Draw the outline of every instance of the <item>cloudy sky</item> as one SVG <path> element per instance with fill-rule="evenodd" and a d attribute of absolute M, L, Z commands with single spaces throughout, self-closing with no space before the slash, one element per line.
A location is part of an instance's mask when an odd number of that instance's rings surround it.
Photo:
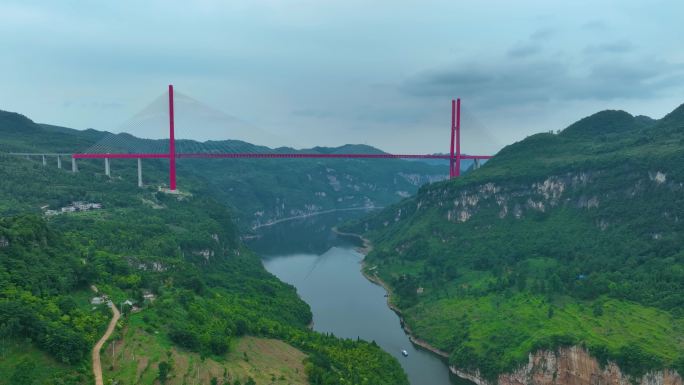
<path fill-rule="evenodd" d="M 37 121 L 73 127 L 117 130 L 173 83 L 181 92 L 231 116 L 273 134 L 273 144 L 302 146 L 365 143 L 398 153 L 447 152 L 451 97 L 464 99 L 464 150 L 469 153 L 489 153 L 532 133 L 563 128 L 575 120 L 602 109 L 613 108 L 659 118 L 684 102 L 684 1 L 680 0 L 485 0 L 481 1 L 383 0 L 304 0 L 194 1 L 159 0 L 75 1 L 0 0 L 0 109 L 20 112 Z M 215 135 L 231 138 L 230 129 Z M 181 127 L 182 136 L 194 136 Z"/>

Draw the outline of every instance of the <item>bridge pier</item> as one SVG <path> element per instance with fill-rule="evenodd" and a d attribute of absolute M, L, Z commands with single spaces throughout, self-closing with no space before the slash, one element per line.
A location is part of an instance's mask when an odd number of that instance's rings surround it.
<path fill-rule="evenodd" d="M 71 157 L 72 165 L 72 172 L 74 173 L 78 172 L 78 166 L 77 168 L 76 158 Z"/>
<path fill-rule="evenodd" d="M 480 160 L 479 158 L 475 158 L 474 160 L 474 164 L 473 169 L 476 170 L 480 168 L 481 167 Z"/>
<path fill-rule="evenodd" d="M 143 187 L 142 172 L 142 160 L 141 158 L 137 158 L 137 162 L 138 178 L 138 187 L 142 188 Z"/>
<path fill-rule="evenodd" d="M 110 162 L 109 158 L 104 158 L 105 166 L 105 175 L 109 177 L 111 177 L 110 170 Z"/>
<path fill-rule="evenodd" d="M 61 155 L 57 155 L 57 165 L 58 169 L 62 169 Z"/>
<path fill-rule="evenodd" d="M 42 155 L 42 165 L 45 166 L 47 165 L 46 158 L 46 156 L 44 155 Z"/>

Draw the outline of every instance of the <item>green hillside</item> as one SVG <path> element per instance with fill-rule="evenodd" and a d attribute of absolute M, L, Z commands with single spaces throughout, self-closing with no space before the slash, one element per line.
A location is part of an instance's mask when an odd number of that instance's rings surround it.
<path fill-rule="evenodd" d="M 384 207 L 416 192 L 422 184 L 444 179 L 448 166 L 390 159 L 178 159 L 178 175 L 180 189 L 192 189 L 193 177 L 204 179 L 207 188 L 215 198 L 232 209 L 241 228 L 245 229 L 279 219 L 327 210 L 345 208 Z M 126 133 L 114 134 L 93 130 L 80 131 L 66 128 L 34 123 L 23 115 L 0 111 L 0 152 L 54 152 L 69 153 L 85 151 L 93 146 L 101 152 L 131 152 L 154 153 L 168 151 L 168 141 L 141 139 Z M 346 145 L 334 148 L 323 147 L 301 150 L 286 148 L 272 149 L 235 140 L 215 141 L 200 143 L 188 140 L 178 140 L 177 152 L 198 152 L 291 153 L 383 153 L 378 149 L 363 145 Z M 112 175 L 136 184 L 135 160 L 111 160 Z M 169 182 L 166 173 L 147 173 L 147 167 L 151 162 L 155 167 L 163 161 L 146 159 L 143 163 L 145 184 L 161 185 Z M 102 173 L 102 160 L 79 160 L 80 163 L 99 165 Z M 55 158 L 47 158 L 51 168 L 57 163 Z M 69 159 L 63 158 L 64 168 L 70 168 Z"/>
<path fill-rule="evenodd" d="M 490 379 L 527 361 L 527 354 L 538 349 L 578 344 L 586 347 L 602 361 L 613 360 L 630 374 L 639 375 L 650 369 L 673 367 L 684 372 L 684 105 L 660 120 L 632 116 L 623 111 L 605 111 L 583 119 L 557 134 L 537 134 L 503 149 L 481 169 L 464 177 L 423 187 L 416 195 L 367 218 L 346 226 L 346 230 L 367 234 L 376 247 L 366 258 L 366 269 L 390 284 L 394 292 L 393 301 L 403 311 L 407 324 L 418 337 L 451 354 L 450 362 L 457 367 L 479 371 Z"/>
<path fill-rule="evenodd" d="M 282 371 L 283 378 L 295 378 L 299 367 L 304 368 L 308 384 L 407 384 L 407 380 L 397 361 L 372 343 L 339 339 L 310 331 L 311 311 L 292 288 L 264 270 L 259 258 L 240 242 L 238 228 L 228 207 L 216 200 L 202 177 L 183 171 L 183 194 L 162 193 L 154 185 L 141 189 L 135 183 L 135 162 L 119 162 L 111 180 L 104 176 L 100 161 L 81 161 L 78 174 L 43 165 L 39 161 L 0 155 L 0 331 L 0 384 L 91 384 L 90 351 L 112 315 L 104 305 L 90 305 L 92 284 L 125 311 L 115 334 L 116 344 L 137 348 L 131 341 L 145 341 L 147 368 L 137 378 L 132 364 L 118 356 L 105 371 L 106 378 L 145 384 L 155 384 L 164 362 L 171 364 L 169 376 L 184 376 L 182 364 L 199 360 L 224 377 L 248 382 L 247 371 L 234 355 L 250 353 L 251 370 Z M 68 151 L 75 135 L 83 145 L 97 141 L 99 135 L 34 124 L 16 114 L 0 114 L 1 148 L 13 151 Z M 167 172 L 165 162 L 145 162 L 145 175 L 150 181 L 163 180 Z M 101 204 L 101 208 L 45 216 L 44 211 L 67 208 L 77 201 Z M 304 362 L 275 365 L 271 346 L 291 357 L 304 357 Z M 270 376 L 255 377 L 258 384 L 271 383 Z M 136 309 L 122 303 L 131 299 Z M 263 344 L 261 350 L 245 343 Z"/>

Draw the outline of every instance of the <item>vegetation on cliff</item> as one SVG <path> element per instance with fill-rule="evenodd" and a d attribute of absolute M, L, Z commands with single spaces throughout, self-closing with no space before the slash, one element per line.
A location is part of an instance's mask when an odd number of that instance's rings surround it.
<path fill-rule="evenodd" d="M 393 298 L 417 336 L 450 353 L 450 362 L 461 369 L 477 370 L 489 379 L 526 361 L 528 353 L 537 349 L 582 344 L 601 360 L 613 360 L 633 376 L 656 368 L 673 367 L 684 373 L 684 194 L 684 105 L 659 121 L 618 111 L 604 111 L 584 119 L 557 134 L 537 134 L 505 148 L 478 171 L 459 179 L 425 186 L 413 197 L 344 228 L 348 231 L 365 232 L 374 243 L 374 250 L 367 258 L 367 266 L 392 286 L 397 295 Z"/>

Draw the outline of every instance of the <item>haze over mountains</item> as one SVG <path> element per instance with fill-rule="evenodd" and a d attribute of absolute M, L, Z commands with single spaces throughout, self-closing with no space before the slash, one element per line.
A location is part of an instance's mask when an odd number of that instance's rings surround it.
<path fill-rule="evenodd" d="M 193 189 L 183 185 L 186 174 L 202 177 L 215 196 L 234 209 L 244 228 L 288 217 L 310 214 L 315 212 L 341 208 L 365 208 L 381 207 L 416 192 L 420 184 L 445 179 L 448 167 L 420 162 L 410 162 L 394 159 L 328 159 L 324 160 L 314 159 L 179 159 L 178 164 L 181 189 Z M 168 153 L 168 139 L 142 139 L 126 133 L 115 134 L 93 130 L 82 131 L 34 123 L 23 115 L 0 111 L 0 127 L 4 140 L 0 142 L 0 150 L 6 152 L 50 152 L 70 153 L 79 152 L 112 153 Z M 217 152 L 270 153 L 274 152 L 331 153 L 381 153 L 378 149 L 363 145 L 346 145 L 334 148 L 322 147 L 300 150 L 285 148 L 273 149 L 236 140 L 198 142 L 190 140 L 178 140 L 177 152 Z M 144 183 L 163 186 L 166 182 L 165 161 L 144 160 Z M 133 181 L 136 176 L 135 161 L 117 160 L 110 163 L 115 177 Z M 84 161 L 79 159 L 79 163 L 101 165 L 102 160 Z M 163 174 L 147 172 L 149 165 Z M 464 169 L 470 165 L 464 162 Z"/>
<path fill-rule="evenodd" d="M 281 146 L 285 143 L 285 139 L 231 115 L 209 106 L 187 95 L 176 91 L 174 95 L 174 104 L 176 135 L 176 139 L 190 139 L 202 142 L 210 140 L 238 140 L 266 146 Z M 144 108 L 116 129 L 115 131 L 129 133 L 139 138 L 154 139 L 169 139 L 169 105 L 168 92 L 165 92 Z"/>

